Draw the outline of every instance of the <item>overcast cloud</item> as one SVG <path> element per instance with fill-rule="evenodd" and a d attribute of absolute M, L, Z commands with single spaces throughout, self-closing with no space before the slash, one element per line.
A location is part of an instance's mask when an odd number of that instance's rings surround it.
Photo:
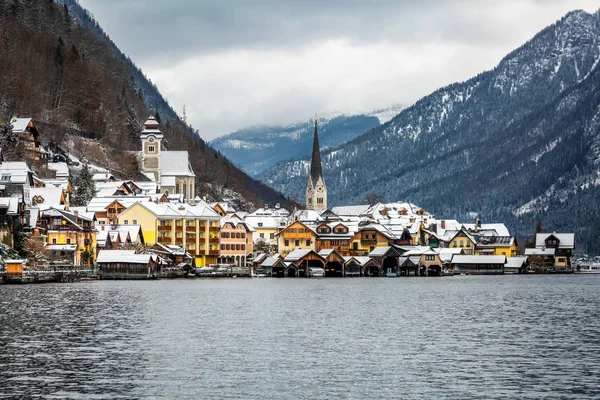
<path fill-rule="evenodd" d="M 303 119 L 317 112 L 357 112 L 385 108 L 395 104 L 408 105 L 441 86 L 468 78 L 496 65 L 502 57 L 571 10 L 582 9 L 593 13 L 599 6 L 597 0 L 505 0 L 501 1 L 385 0 L 302 0 L 221 0 L 80 0 L 81 5 L 90 11 L 113 40 L 145 72 L 180 114 L 185 103 L 189 121 L 206 140 L 250 125 L 287 123 Z"/>

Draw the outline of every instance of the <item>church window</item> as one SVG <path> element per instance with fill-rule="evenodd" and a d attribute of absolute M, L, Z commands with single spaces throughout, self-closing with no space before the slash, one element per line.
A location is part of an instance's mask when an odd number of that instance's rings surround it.
<path fill-rule="evenodd" d="M 148 148 L 148 152 L 150 153 L 154 153 L 155 151 L 155 146 L 153 145 L 149 145 Z"/>
<path fill-rule="evenodd" d="M 323 198 L 317 198 L 317 203 L 319 204 L 323 204 Z"/>

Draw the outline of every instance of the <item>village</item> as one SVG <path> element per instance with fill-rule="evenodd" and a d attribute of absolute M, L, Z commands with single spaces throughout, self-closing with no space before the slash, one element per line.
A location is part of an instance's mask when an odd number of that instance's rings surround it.
<path fill-rule="evenodd" d="M 438 218 L 416 204 L 403 202 L 340 206 L 328 208 L 327 193 L 321 162 L 317 118 L 315 122 L 310 174 L 306 188 L 306 203 L 303 209 L 286 210 L 278 204 L 265 205 L 252 212 L 237 210 L 227 201 L 211 201 L 196 195 L 195 176 L 187 151 L 169 151 L 162 148 L 163 135 L 155 118 L 151 115 L 140 130 L 141 150 L 138 157 L 141 171 L 148 180 L 117 180 L 109 171 L 85 165 L 79 177 L 79 185 L 84 185 L 84 175 L 88 174 L 93 187 L 93 195 L 86 205 L 73 206 L 74 186 L 66 158 L 40 147 L 40 132 L 31 118 L 15 118 L 11 121 L 12 131 L 23 143 L 25 150 L 22 161 L 6 161 L 0 153 L 0 240 L 8 250 L 3 256 L 2 282 L 14 283 L 77 280 L 83 277 L 97 279 L 148 279 L 182 277 L 362 277 L 433 276 L 573 272 L 572 255 L 575 245 L 574 233 L 537 232 L 533 245 L 520 254 L 518 242 L 502 222 L 485 223 L 476 218 L 470 222 Z M 43 163 L 56 177 L 49 179 L 38 178 L 29 166 L 29 162 Z"/>

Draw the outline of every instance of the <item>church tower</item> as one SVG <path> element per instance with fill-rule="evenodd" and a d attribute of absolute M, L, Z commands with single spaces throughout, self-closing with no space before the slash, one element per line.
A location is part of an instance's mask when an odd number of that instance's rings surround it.
<path fill-rule="evenodd" d="M 154 116 L 150 116 L 144 124 L 144 129 L 141 134 L 142 146 L 142 172 L 154 175 L 156 183 L 160 184 L 161 174 L 161 167 L 160 163 L 161 155 L 161 144 L 163 136 L 160 130 L 158 129 L 159 125 Z"/>
<path fill-rule="evenodd" d="M 321 211 L 327 209 L 327 191 L 322 173 L 320 150 L 318 136 L 318 124 L 316 116 L 315 119 L 315 123 L 313 145 L 311 165 L 310 175 L 308 181 L 306 191 L 306 209 L 310 210 Z"/>

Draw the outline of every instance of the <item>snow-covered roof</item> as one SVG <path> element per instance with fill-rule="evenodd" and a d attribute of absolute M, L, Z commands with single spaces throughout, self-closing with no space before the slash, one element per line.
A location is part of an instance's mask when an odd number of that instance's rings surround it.
<path fill-rule="evenodd" d="M 506 260 L 506 256 L 493 256 L 487 255 L 483 256 L 469 255 L 453 255 L 451 262 L 453 264 L 505 264 Z"/>
<path fill-rule="evenodd" d="M 142 264 L 147 264 L 150 260 L 157 261 L 157 256 L 153 254 L 136 254 L 134 250 L 99 250 L 96 262 L 99 264 L 104 263 L 119 263 Z"/>
<path fill-rule="evenodd" d="M 68 165 L 64 162 L 57 162 L 55 163 L 48 163 L 48 169 L 56 171 L 56 178 L 61 178 L 68 179 L 69 175 L 69 170 Z"/>
<path fill-rule="evenodd" d="M 31 171 L 27 163 L 18 161 L 11 161 L 7 162 L 0 163 L 0 184 L 8 183 L 19 184 L 25 184 L 28 180 L 29 175 Z"/>
<path fill-rule="evenodd" d="M 51 207 L 59 208 L 64 206 L 61 201 L 63 198 L 63 191 L 62 187 L 50 186 L 36 188 L 34 187 L 30 188 L 30 197 L 33 203 L 35 199 L 35 203 L 42 211 Z"/>
<path fill-rule="evenodd" d="M 264 267 L 271 267 L 276 264 L 280 259 L 281 261 L 281 258 L 278 254 L 270 257 L 268 257 L 262 261 L 261 266 Z"/>
<path fill-rule="evenodd" d="M 56 251 L 76 251 L 77 249 L 77 245 L 73 244 L 67 244 L 61 245 L 55 244 L 57 245 L 52 244 L 51 245 L 47 245 L 46 248 L 47 250 Z"/>
<path fill-rule="evenodd" d="M 548 237 L 553 236 L 559 240 L 559 244 L 558 248 L 563 249 L 574 249 L 575 237 L 574 233 L 536 233 L 536 247 L 542 247 L 546 246 L 545 241 Z"/>
<path fill-rule="evenodd" d="M 284 261 L 289 262 L 293 262 L 298 260 L 304 257 L 311 252 L 313 251 L 309 249 L 303 249 L 297 248 L 292 251 L 285 257 Z"/>
<path fill-rule="evenodd" d="M 27 129 L 28 125 L 32 120 L 32 118 L 30 117 L 24 117 L 22 118 L 13 118 L 11 121 L 12 127 L 12 131 L 16 133 L 20 133 L 25 131 Z"/>
<path fill-rule="evenodd" d="M 556 249 L 554 248 L 526 248 L 525 251 L 525 255 L 527 256 L 531 255 L 546 256 L 554 256 L 555 254 Z"/>
<path fill-rule="evenodd" d="M 176 185 L 176 177 L 174 176 L 167 176 L 161 175 L 160 184 L 162 188 L 174 188 Z"/>
<path fill-rule="evenodd" d="M 103 172 L 105 173 L 97 173 L 93 174 L 92 179 L 93 181 L 98 182 L 103 182 L 109 180 L 113 180 L 115 179 L 114 176 L 107 172 Z"/>
<path fill-rule="evenodd" d="M 519 268 L 523 266 L 526 262 L 527 261 L 527 257 L 520 256 L 518 257 L 509 257 L 507 258 L 505 267 L 512 268 Z"/>
<path fill-rule="evenodd" d="M 352 205 L 350 206 L 343 206 L 333 207 L 331 210 L 332 212 L 341 217 L 352 217 L 352 216 L 356 217 L 361 215 L 365 213 L 370 207 L 369 205 Z"/>
<path fill-rule="evenodd" d="M 161 158 L 160 162 L 161 170 L 161 176 L 195 176 L 189 162 L 189 156 L 187 151 L 162 151 L 160 154 Z"/>

